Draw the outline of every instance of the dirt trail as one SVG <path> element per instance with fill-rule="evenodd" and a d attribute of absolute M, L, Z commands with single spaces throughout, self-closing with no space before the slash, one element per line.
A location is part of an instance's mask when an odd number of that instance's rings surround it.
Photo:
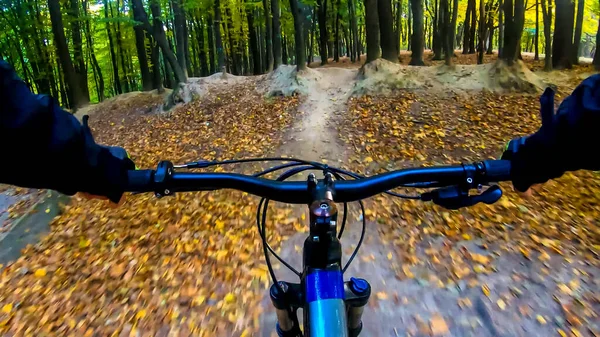
<path fill-rule="evenodd" d="M 332 161 L 344 161 L 346 151 L 339 141 L 338 132 L 335 125 L 337 116 L 345 111 L 347 99 L 354 85 L 357 71 L 351 69 L 333 68 L 314 69 L 308 71 L 306 85 L 307 94 L 303 103 L 299 108 L 302 117 L 297 120 L 289 131 L 283 146 L 278 153 L 282 155 L 293 156 L 305 159 L 319 161 L 325 160 Z"/>

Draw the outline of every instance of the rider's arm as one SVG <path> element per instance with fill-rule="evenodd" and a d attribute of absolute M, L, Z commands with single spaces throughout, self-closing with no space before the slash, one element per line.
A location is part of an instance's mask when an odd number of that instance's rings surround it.
<path fill-rule="evenodd" d="M 511 141 L 505 156 L 509 156 L 512 162 L 512 174 L 514 186 L 517 190 L 524 191 L 534 184 L 546 182 L 547 180 L 559 177 L 567 171 L 573 171 L 581 169 L 594 170 L 600 170 L 600 158 L 595 147 L 598 143 L 597 133 L 600 129 L 600 75 L 593 75 L 582 82 L 561 104 L 555 115 L 554 110 L 554 92 L 548 88 L 541 97 L 542 127 L 535 133 L 529 136 Z"/>
<path fill-rule="evenodd" d="M 4 61 L 0 61 L 0 153 L 3 158 L 0 165 L 0 183 L 6 183 L 25 187 L 54 189 L 69 194 L 84 192 L 108 197 L 112 200 L 118 200 L 121 194 L 118 188 L 126 177 L 126 170 L 131 167 L 131 161 L 120 159 L 112 155 L 110 150 L 95 143 L 89 133 L 89 128 L 82 126 L 74 116 L 60 108 L 50 96 L 33 94 L 16 74 L 12 67 Z"/>

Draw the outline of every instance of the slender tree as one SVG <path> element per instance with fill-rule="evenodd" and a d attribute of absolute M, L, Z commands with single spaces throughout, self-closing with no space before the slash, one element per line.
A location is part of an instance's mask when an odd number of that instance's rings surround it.
<path fill-rule="evenodd" d="M 98 99 L 101 103 L 105 98 L 105 85 L 102 70 L 99 64 L 95 54 L 94 45 L 92 37 L 92 33 L 90 21 L 89 19 L 85 19 L 85 32 L 87 48 L 90 54 L 90 60 L 91 58 L 93 72 L 96 79 L 97 87 L 96 88 Z M 86 0 L 82 1 L 82 7 L 84 16 L 87 17 L 88 15 L 87 11 L 88 9 L 88 5 Z"/>
<path fill-rule="evenodd" d="M 524 5 L 523 0 L 512 0 L 506 0 L 504 5 L 505 19 L 504 45 L 502 55 L 502 57 L 508 65 L 512 65 L 517 60 L 520 42 L 520 37 L 523 29 L 524 19 Z"/>
<path fill-rule="evenodd" d="M 579 52 L 581 40 L 582 32 L 583 20 L 585 5 L 585 0 L 578 0 L 577 15 L 575 27 L 575 31 L 573 41 L 572 56 L 571 60 L 573 64 L 579 64 Z"/>
<path fill-rule="evenodd" d="M 556 19 L 554 35 L 552 55 L 553 61 L 553 68 L 560 69 L 571 68 L 572 64 L 572 47 L 574 6 L 571 0 L 556 0 Z"/>
<path fill-rule="evenodd" d="M 539 6 L 540 0 L 534 0 L 536 1 L 535 6 L 535 34 L 534 38 L 535 42 L 535 49 L 534 60 L 539 60 Z"/>
<path fill-rule="evenodd" d="M 328 55 L 327 44 L 328 40 L 327 23 L 327 0 L 317 0 L 318 10 L 319 32 L 319 52 L 321 59 L 321 65 L 324 65 L 328 63 Z"/>
<path fill-rule="evenodd" d="M 340 0 L 336 0 L 335 7 L 335 17 L 334 38 L 334 62 L 339 62 L 340 54 L 340 34 L 339 30 L 340 26 L 340 5 L 341 1 Z"/>
<path fill-rule="evenodd" d="M 86 99 L 89 103 L 89 94 L 87 72 L 87 68 L 85 64 L 83 50 L 83 42 L 81 32 L 81 28 L 79 10 L 79 4 L 78 0 L 70 0 L 71 30 L 74 54 L 73 55 L 73 59 L 74 69 L 83 93 L 86 97 Z"/>
<path fill-rule="evenodd" d="M 56 49 L 61 66 L 68 89 L 69 102 L 71 102 L 71 107 L 76 110 L 89 103 L 88 97 L 81 87 L 71 59 L 69 53 L 69 51 L 64 32 L 64 27 L 61 13 L 59 0 L 48 0 L 48 6 Z"/>
<path fill-rule="evenodd" d="M 424 15 L 423 10 L 423 0 L 410 0 L 410 4 L 412 12 L 413 24 L 412 26 L 413 30 L 411 42 L 411 46 L 412 52 L 411 56 L 410 65 L 424 65 L 423 59 L 424 45 L 423 47 L 424 39 L 424 34 L 423 19 Z"/>
<path fill-rule="evenodd" d="M 396 52 L 398 56 L 399 59 L 400 57 L 400 52 L 402 41 L 402 1 L 400 0 L 396 0 L 395 11 L 395 23 L 394 38 L 396 46 Z"/>
<path fill-rule="evenodd" d="M 356 14 L 356 7 L 355 0 L 347 0 L 348 2 L 350 21 L 351 33 L 353 41 L 353 48 L 352 52 L 354 53 L 354 61 L 360 61 L 360 52 L 359 43 L 360 45 L 359 39 L 358 28 Z"/>
<path fill-rule="evenodd" d="M 134 30 L 136 46 L 137 55 L 139 63 L 142 80 L 142 87 L 143 91 L 150 91 L 154 87 L 148 64 L 146 50 L 146 43 L 144 29 L 141 23 L 134 25 Z M 132 1 L 132 7 L 137 5 Z"/>
<path fill-rule="evenodd" d="M 451 56 L 454 56 L 454 52 L 456 43 L 457 17 L 458 19 L 458 0 L 453 0 L 452 13 L 452 18 L 450 24 L 450 32 L 449 37 L 450 41 L 448 45 L 452 54 Z"/>
<path fill-rule="evenodd" d="M 485 51 L 485 46 L 484 48 L 485 43 L 486 29 L 485 8 L 484 4 L 484 0 L 480 0 L 480 5 L 479 26 L 480 30 L 479 31 L 479 41 L 478 54 L 477 63 L 479 64 L 483 64 L 483 58 Z"/>
<path fill-rule="evenodd" d="M 249 0 L 246 0 L 246 9 L 245 7 L 249 34 L 249 42 L 252 58 L 253 64 L 252 68 L 253 70 L 253 74 L 257 75 L 263 73 L 262 68 L 260 54 L 258 44 L 258 40 L 255 27 L 254 26 L 254 16 L 252 8 L 249 6 Z"/>
<path fill-rule="evenodd" d="M 499 0 L 498 23 L 499 21 L 498 27 L 499 31 L 498 36 L 498 57 L 501 58 L 503 57 L 502 54 L 504 43 L 504 7 L 503 0 Z"/>
<path fill-rule="evenodd" d="M 380 41 L 382 51 L 380 56 L 389 61 L 398 62 L 397 44 L 395 41 L 393 27 L 393 20 L 391 0 L 377 0 L 377 10 L 378 10 Z"/>
<path fill-rule="evenodd" d="M 544 64 L 544 71 L 552 71 L 552 40 L 551 36 L 552 18 L 552 0 L 546 0 L 541 0 L 542 13 L 544 24 L 545 51 Z M 546 1 L 549 3 L 546 7 Z"/>
<path fill-rule="evenodd" d="M 221 27 L 221 15 L 220 0 L 214 0 L 214 27 L 213 31 L 214 35 L 217 54 L 217 66 L 218 70 L 224 74 L 226 73 L 225 62 L 225 56 L 221 34 L 220 25 Z"/>
<path fill-rule="evenodd" d="M 364 0 L 365 14 L 366 33 L 367 53 L 367 57 L 366 62 L 368 63 L 380 58 L 380 34 L 379 21 L 377 0 Z"/>
<path fill-rule="evenodd" d="M 281 34 L 280 11 L 279 0 L 270 0 L 271 4 L 272 26 L 272 32 L 273 62 L 273 69 L 277 69 L 282 63 L 282 57 Z"/>
<path fill-rule="evenodd" d="M 274 69 L 274 62 L 273 49 L 272 38 L 273 34 L 272 25 L 272 17 L 271 13 L 272 9 L 270 6 L 270 0 L 263 0 L 263 6 L 265 17 L 265 31 L 266 63 L 266 71 L 269 72 Z"/>
<path fill-rule="evenodd" d="M 471 34 L 470 36 L 471 19 L 471 15 L 475 15 L 474 10 L 474 1 L 476 0 L 468 0 L 468 3 L 466 9 L 465 20 L 464 24 L 463 45 L 463 49 L 462 53 L 464 54 L 468 54 L 469 53 L 469 49 Z"/>
<path fill-rule="evenodd" d="M 289 0 L 290 4 L 290 8 L 292 12 L 294 24 L 295 47 L 295 51 L 297 70 L 301 71 L 306 69 L 306 62 L 304 41 L 303 34 L 303 18 L 297 0 Z"/>

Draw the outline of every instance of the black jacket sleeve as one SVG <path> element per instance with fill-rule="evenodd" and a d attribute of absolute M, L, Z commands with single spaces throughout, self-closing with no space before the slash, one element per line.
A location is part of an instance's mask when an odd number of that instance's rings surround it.
<path fill-rule="evenodd" d="M 561 104 L 555 114 L 554 111 L 554 92 L 548 88 L 540 98 L 542 126 L 537 132 L 529 136 L 513 140 L 509 144 L 509 148 L 502 157 L 511 159 L 512 165 L 511 173 L 516 190 L 524 191 L 534 184 L 546 182 L 547 180 L 559 177 L 567 171 L 573 171 L 582 169 L 593 170 L 600 170 L 600 158 L 594 150 L 598 141 L 597 134 L 600 129 L 600 75 L 593 75 L 584 80 Z"/>
<path fill-rule="evenodd" d="M 17 75 L 10 65 L 0 60 L 0 150 L 2 157 L 0 168 L 0 183 L 12 184 L 24 187 L 54 189 L 67 194 L 73 194 L 80 191 L 116 198 L 117 185 L 122 185 L 127 171 L 120 159 L 113 157 L 108 149 L 96 144 L 86 128 L 71 114 L 61 109 L 51 97 L 44 95 L 34 95 Z"/>

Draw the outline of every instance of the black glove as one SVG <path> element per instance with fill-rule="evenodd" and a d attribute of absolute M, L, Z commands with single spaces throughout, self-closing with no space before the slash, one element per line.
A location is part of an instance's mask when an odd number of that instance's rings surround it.
<path fill-rule="evenodd" d="M 127 170 L 135 170 L 135 164 L 129 157 L 125 149 L 118 147 L 111 147 L 99 145 L 94 141 L 91 131 L 88 125 L 89 116 L 83 116 L 83 124 L 85 143 L 85 153 L 87 160 L 87 166 L 85 174 L 82 176 L 84 180 L 79 191 L 95 195 L 107 197 L 111 201 L 116 203 L 121 199 L 123 192 L 123 188 L 127 182 Z"/>
<path fill-rule="evenodd" d="M 537 132 L 529 136 L 514 139 L 509 142 L 501 158 L 511 160 L 511 174 L 514 188 L 523 192 L 534 184 L 543 183 L 551 179 L 559 177 L 567 171 L 573 171 L 581 169 L 597 170 L 600 166 L 600 158 L 593 146 L 597 144 L 596 134 L 600 125 L 600 76 L 594 75 L 582 82 L 561 104 L 556 114 L 554 112 L 554 90 L 547 88 L 540 99 L 542 126 Z"/>

